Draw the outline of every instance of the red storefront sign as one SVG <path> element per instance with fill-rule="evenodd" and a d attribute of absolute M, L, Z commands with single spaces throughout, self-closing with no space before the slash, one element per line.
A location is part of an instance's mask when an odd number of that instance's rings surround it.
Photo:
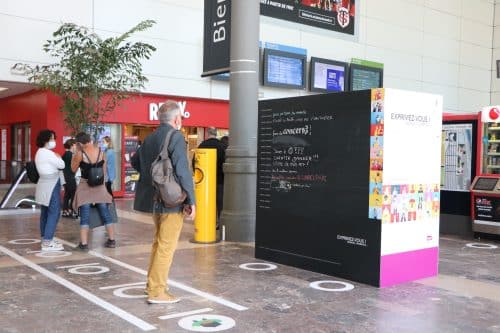
<path fill-rule="evenodd" d="M 162 103 L 169 99 L 179 102 L 185 118 L 183 124 L 185 126 L 204 127 L 229 128 L 229 101 L 203 99 L 183 97 L 174 97 L 144 94 L 145 95 L 132 95 L 132 98 L 124 101 L 122 105 L 113 112 L 108 114 L 103 122 L 116 123 L 154 125 L 158 124 L 157 112 Z"/>

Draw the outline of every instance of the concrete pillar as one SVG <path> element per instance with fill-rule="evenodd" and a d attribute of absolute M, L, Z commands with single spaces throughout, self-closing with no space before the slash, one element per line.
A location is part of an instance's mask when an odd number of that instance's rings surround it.
<path fill-rule="evenodd" d="M 226 152 L 226 162 L 224 166 L 225 181 L 224 188 L 224 201 L 220 224 L 225 227 L 226 240 L 247 242 L 255 240 L 256 183 L 257 157 L 257 118 L 258 106 L 259 42 L 260 0 L 232 0 L 231 7 L 230 80 L 230 131 L 229 146 Z"/>

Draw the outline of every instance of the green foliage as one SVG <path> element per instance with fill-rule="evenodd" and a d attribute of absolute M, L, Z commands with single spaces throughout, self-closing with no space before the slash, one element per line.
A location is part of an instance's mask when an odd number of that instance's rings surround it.
<path fill-rule="evenodd" d="M 64 120 L 69 130 L 74 134 L 82 130 L 87 124 L 97 129 L 105 114 L 115 109 L 123 99 L 128 97 L 127 92 L 136 92 L 143 88 L 147 79 L 142 72 L 142 59 L 149 59 L 156 48 L 149 44 L 141 42 L 132 43 L 126 40 L 135 33 L 148 29 L 156 23 L 152 20 L 145 20 L 120 36 L 103 39 L 87 28 L 70 23 L 66 23 L 53 33 L 53 39 L 47 41 L 43 46 L 43 50 L 58 61 L 48 65 L 42 65 L 16 64 L 12 69 L 28 76 L 28 80 L 41 89 L 47 89 L 62 98 L 61 110 L 64 114 Z"/>

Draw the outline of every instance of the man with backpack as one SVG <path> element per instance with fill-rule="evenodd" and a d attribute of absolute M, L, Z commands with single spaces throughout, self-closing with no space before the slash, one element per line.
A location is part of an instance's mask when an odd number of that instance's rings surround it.
<path fill-rule="evenodd" d="M 180 131 L 182 124 L 182 112 L 178 103 L 168 100 L 159 108 L 158 115 L 160 126 L 146 138 L 131 160 L 132 166 L 141 174 L 136 189 L 134 209 L 142 212 L 153 213 L 153 218 L 155 229 L 147 280 L 148 303 L 152 304 L 173 303 L 179 302 L 179 298 L 169 293 L 167 284 L 169 272 L 182 227 L 184 217 L 194 219 L 195 210 L 194 186 L 191 172 L 188 165 L 186 145 L 184 137 Z M 172 177 L 158 177 L 158 170 L 157 166 L 160 156 L 168 162 L 164 164 L 166 173 L 170 172 L 168 166 L 171 161 Z M 179 202 L 179 198 L 170 198 L 171 194 L 166 187 L 174 187 L 179 184 L 181 191 L 181 200 L 185 197 L 185 201 Z M 167 142 L 167 153 L 162 149 Z M 152 177 L 152 164 L 154 173 Z M 161 184 L 161 178 L 165 180 Z"/>

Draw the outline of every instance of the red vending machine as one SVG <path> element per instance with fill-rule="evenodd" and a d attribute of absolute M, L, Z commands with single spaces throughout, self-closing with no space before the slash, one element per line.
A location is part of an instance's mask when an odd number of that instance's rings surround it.
<path fill-rule="evenodd" d="M 500 235 L 500 187 L 499 183 L 500 177 L 500 106 L 490 106 L 483 108 L 478 119 L 479 128 L 478 145 L 478 154 L 476 172 L 477 174 L 471 186 L 472 208 L 472 229 L 475 234 L 480 233 L 484 233 Z"/>

